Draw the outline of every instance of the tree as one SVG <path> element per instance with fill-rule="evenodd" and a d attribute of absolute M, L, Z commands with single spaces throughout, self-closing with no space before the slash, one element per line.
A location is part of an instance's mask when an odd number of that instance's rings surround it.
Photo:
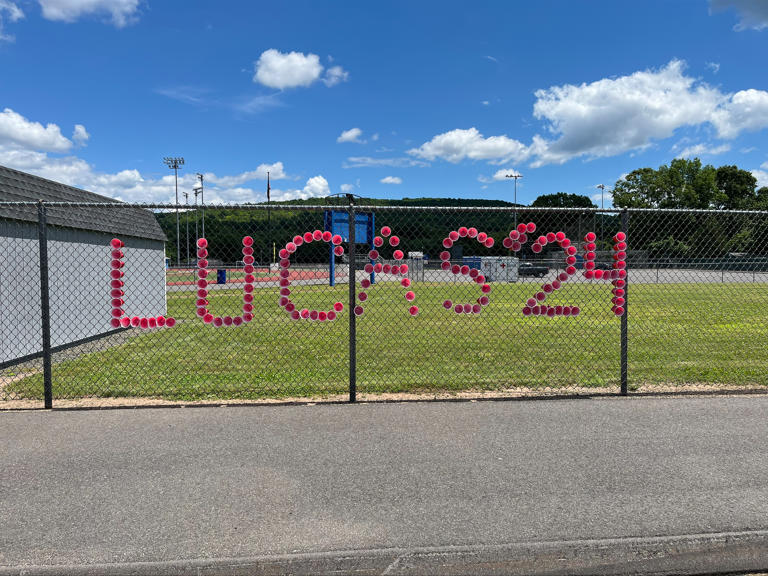
<path fill-rule="evenodd" d="M 757 181 L 755 177 L 748 171 L 740 169 L 735 165 L 719 167 L 716 172 L 716 185 L 719 193 L 718 200 L 716 207 L 727 209 L 746 209 L 755 208 L 758 200 L 756 189 Z"/>
<path fill-rule="evenodd" d="M 716 169 L 710 165 L 703 166 L 698 158 L 692 160 L 679 158 L 672 161 L 669 166 L 663 165 L 656 170 L 649 168 L 642 168 L 634 171 L 615 183 L 614 190 L 614 205 L 618 207 L 693 208 L 705 208 L 714 207 L 721 200 L 716 183 Z"/>
<path fill-rule="evenodd" d="M 538 196 L 531 205 L 533 207 L 547 207 L 582 208 L 595 208 L 596 206 L 588 196 L 570 193 L 558 192 L 554 194 L 546 194 Z"/>

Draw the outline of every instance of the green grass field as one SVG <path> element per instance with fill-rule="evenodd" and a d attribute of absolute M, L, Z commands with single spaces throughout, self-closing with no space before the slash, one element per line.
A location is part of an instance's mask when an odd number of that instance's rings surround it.
<path fill-rule="evenodd" d="M 371 289 L 364 316 L 357 318 L 358 392 L 424 392 L 526 388 L 539 390 L 575 387 L 610 391 L 619 385 L 620 319 L 611 314 L 609 285 L 575 284 L 547 299 L 548 304 L 579 304 L 583 310 L 579 318 L 524 318 L 519 310 L 537 288 L 536 283 L 494 285 L 490 306 L 475 318 L 443 310 L 442 300 L 473 301 L 480 295 L 476 285 L 415 284 L 420 315 L 410 318 L 402 287 L 382 284 Z M 169 314 L 179 319 L 176 328 L 133 332 L 122 345 L 53 364 L 54 396 L 59 398 L 152 396 L 178 400 L 274 398 L 342 394 L 348 390 L 348 306 L 334 323 L 293 321 L 277 306 L 275 289 L 256 289 L 256 317 L 251 324 L 238 328 L 213 328 L 195 317 L 193 292 L 169 292 Z M 768 284 L 632 285 L 629 324 L 629 386 L 716 384 L 741 387 L 768 386 Z M 297 287 L 292 297 L 299 307 L 329 309 L 335 301 L 347 302 L 347 286 Z M 42 398 L 42 377 L 37 373 L 9 382 L 0 393 L 12 398 Z M 215 314 L 238 314 L 242 295 L 238 289 L 214 292 L 210 308 Z"/>

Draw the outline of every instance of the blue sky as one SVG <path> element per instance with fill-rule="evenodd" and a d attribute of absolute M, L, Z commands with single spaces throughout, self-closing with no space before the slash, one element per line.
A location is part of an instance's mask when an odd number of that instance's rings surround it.
<path fill-rule="evenodd" d="M 367 197 L 437 196 L 512 200 L 513 183 L 503 175 L 519 172 L 518 201 L 527 204 L 540 194 L 562 191 L 593 196 L 600 182 L 611 188 L 622 175 L 642 166 L 656 167 L 683 155 L 716 165 L 735 164 L 754 173 L 761 185 L 768 185 L 768 73 L 768 2 L 762 0 L 459 2 L 394 1 L 210 2 L 142 0 L 0 0 L 0 163 L 128 201 L 167 201 L 173 198 L 173 174 L 161 163 L 164 156 L 184 156 L 179 187 L 190 191 L 197 171 L 206 174 L 206 201 L 264 201 L 267 169 L 271 172 L 274 200 L 351 192 Z"/>

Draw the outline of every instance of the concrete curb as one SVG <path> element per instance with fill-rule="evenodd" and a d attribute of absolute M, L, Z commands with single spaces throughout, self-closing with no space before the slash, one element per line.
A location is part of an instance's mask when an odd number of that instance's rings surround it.
<path fill-rule="evenodd" d="M 291 574 L 301 575 L 320 574 L 456 574 L 597 575 L 630 574 L 647 575 L 721 573 L 759 571 L 768 569 L 768 530 L 758 531 L 633 538 L 425 548 L 336 551 L 236 558 L 199 559 L 179 561 L 101 564 L 0 567 L 0 575 L 103 575 L 107 576 L 182 575 L 264 575 Z"/>

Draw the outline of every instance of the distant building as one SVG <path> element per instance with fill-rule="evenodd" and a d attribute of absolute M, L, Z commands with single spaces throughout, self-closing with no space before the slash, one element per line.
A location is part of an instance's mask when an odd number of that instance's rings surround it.
<path fill-rule="evenodd" d="M 54 349 L 90 340 L 115 331 L 110 324 L 110 240 L 116 236 L 125 242 L 125 310 L 128 316 L 166 314 L 165 274 L 165 236 L 151 211 L 130 206 L 110 208 L 51 206 L 47 208 L 50 304 L 51 318 L 51 344 Z M 39 243 L 37 206 L 0 205 L 0 367 L 38 356 L 42 353 Z M 110 198 L 0 166 L 0 202 L 117 202 Z"/>

